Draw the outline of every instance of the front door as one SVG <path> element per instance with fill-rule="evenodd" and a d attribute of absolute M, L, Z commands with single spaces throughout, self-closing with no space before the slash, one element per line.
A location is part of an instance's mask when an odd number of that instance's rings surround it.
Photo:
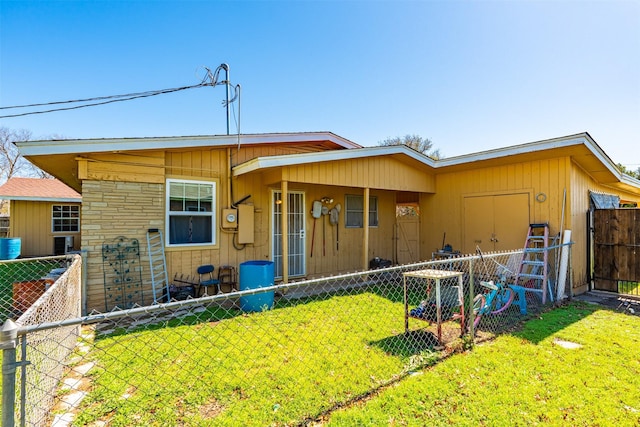
<path fill-rule="evenodd" d="M 305 231 L 306 218 L 305 215 L 305 201 L 304 192 L 289 191 L 288 194 L 288 201 L 287 205 L 288 215 L 288 228 L 286 238 L 288 238 L 288 277 L 303 276 L 306 274 L 305 251 L 306 246 Z M 274 271 L 276 278 L 283 278 L 283 262 L 282 240 L 283 236 L 282 227 L 282 204 L 278 203 L 281 199 L 282 195 L 281 191 L 274 191 L 272 207 L 274 205 L 272 220 L 273 239 L 272 240 L 272 250 L 274 266 Z"/>

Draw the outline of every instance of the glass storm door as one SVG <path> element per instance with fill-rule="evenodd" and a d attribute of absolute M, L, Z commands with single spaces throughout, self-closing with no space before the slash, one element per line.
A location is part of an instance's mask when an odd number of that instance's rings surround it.
<path fill-rule="evenodd" d="M 288 246 L 288 273 L 289 277 L 302 276 L 306 274 L 305 255 L 306 242 L 305 233 L 305 200 L 303 192 L 290 191 L 288 194 L 288 201 L 287 205 L 288 215 L 288 228 L 287 232 Z M 272 227 L 273 233 L 272 246 L 272 250 L 275 274 L 276 278 L 282 278 L 283 274 L 282 229 L 282 205 L 280 202 L 282 193 L 274 190 L 272 204 L 273 208 Z"/>

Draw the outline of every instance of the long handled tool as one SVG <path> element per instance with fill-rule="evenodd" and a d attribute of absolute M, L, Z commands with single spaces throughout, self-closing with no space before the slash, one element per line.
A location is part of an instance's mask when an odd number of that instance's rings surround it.
<path fill-rule="evenodd" d="M 339 219 L 339 214 L 341 210 L 341 206 L 342 205 L 338 204 L 336 206 L 329 211 L 330 217 L 330 222 L 331 224 L 336 226 L 336 251 L 339 250 L 339 225 L 338 227 Z"/>
<path fill-rule="evenodd" d="M 326 225 L 326 221 L 324 217 L 329 214 L 329 210 L 327 206 L 322 206 L 322 212 L 323 220 L 322 218 L 323 226 L 323 256 L 327 255 L 326 254 Z"/>
<path fill-rule="evenodd" d="M 312 206 L 312 210 L 311 214 L 314 219 L 314 223 L 313 227 L 312 238 L 310 256 L 311 258 L 313 255 L 314 244 L 315 238 L 315 232 L 317 219 L 321 216 L 322 212 L 322 203 L 319 201 L 314 201 Z"/>
<path fill-rule="evenodd" d="M 314 218 L 313 225 L 312 239 L 311 246 L 310 257 L 313 257 L 313 253 L 315 237 L 315 230 L 316 226 L 317 218 Z"/>

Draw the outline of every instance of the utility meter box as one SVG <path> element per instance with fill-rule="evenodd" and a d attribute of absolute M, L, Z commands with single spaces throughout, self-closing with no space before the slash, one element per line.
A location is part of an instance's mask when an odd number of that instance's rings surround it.
<path fill-rule="evenodd" d="M 238 227 L 238 211 L 235 209 L 222 209 L 222 222 L 221 224 L 223 229 L 234 229 Z"/>
<path fill-rule="evenodd" d="M 238 244 L 254 244 L 254 206 L 247 204 L 241 204 L 237 205 L 238 209 Z"/>

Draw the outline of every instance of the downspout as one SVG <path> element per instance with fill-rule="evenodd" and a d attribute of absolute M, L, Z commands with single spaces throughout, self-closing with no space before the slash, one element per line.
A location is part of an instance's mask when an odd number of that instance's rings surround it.
<path fill-rule="evenodd" d="M 226 205 L 231 208 L 232 202 L 232 170 L 233 166 L 232 161 L 232 155 L 231 148 L 227 148 L 228 169 L 227 184 L 227 201 Z"/>

